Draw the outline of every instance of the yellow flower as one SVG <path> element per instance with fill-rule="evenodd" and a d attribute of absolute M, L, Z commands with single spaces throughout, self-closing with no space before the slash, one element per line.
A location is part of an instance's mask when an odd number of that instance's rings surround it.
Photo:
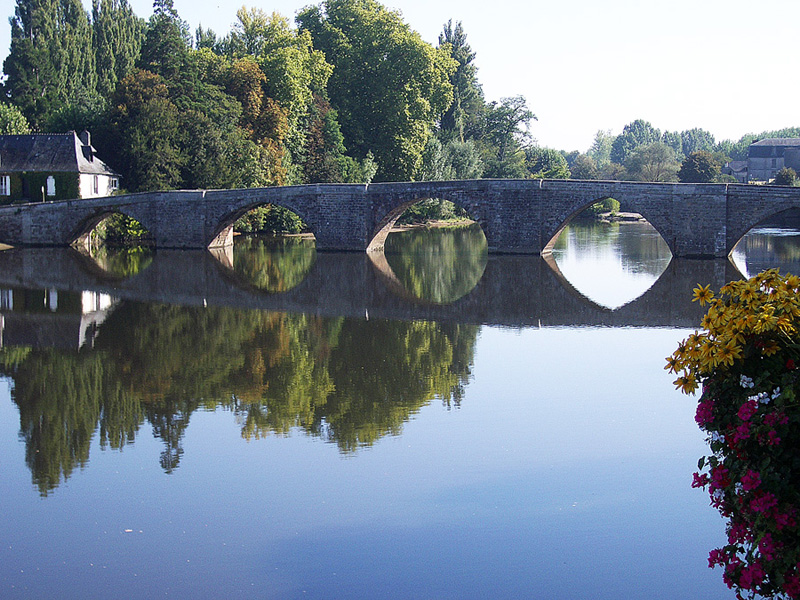
<path fill-rule="evenodd" d="M 666 358 L 667 363 L 664 369 L 672 373 L 677 373 L 680 368 L 681 361 L 677 357 L 673 355 Z"/>
<path fill-rule="evenodd" d="M 690 394 L 696 390 L 698 386 L 695 376 L 692 374 L 684 374 L 678 378 L 673 382 L 676 387 L 680 389 L 684 394 Z"/>
<path fill-rule="evenodd" d="M 710 290 L 710 284 L 705 286 L 699 285 L 693 291 L 693 297 L 692 301 L 699 301 L 701 306 L 703 306 L 707 303 L 711 302 L 714 297 L 714 292 Z"/>

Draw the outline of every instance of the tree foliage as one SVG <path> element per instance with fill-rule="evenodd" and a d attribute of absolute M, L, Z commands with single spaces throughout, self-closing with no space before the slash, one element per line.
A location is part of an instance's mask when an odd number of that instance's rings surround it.
<path fill-rule="evenodd" d="M 693 153 L 686 157 L 682 163 L 678 173 L 679 181 L 686 183 L 709 183 L 717 180 L 720 174 L 721 165 L 711 153 L 702 150 Z"/>
<path fill-rule="evenodd" d="M 331 102 L 337 108 L 346 145 L 356 158 L 364 158 L 370 150 L 378 161 L 378 179 L 413 179 L 421 165 L 422 154 L 436 120 L 451 105 L 453 92 L 450 77 L 457 64 L 445 49 L 432 47 L 405 23 L 399 13 L 388 9 L 374 0 L 327 0 L 321 4 L 304 9 L 297 17 L 302 30 L 310 32 L 315 48 L 323 51 L 327 60 L 335 67 L 327 88 Z"/>

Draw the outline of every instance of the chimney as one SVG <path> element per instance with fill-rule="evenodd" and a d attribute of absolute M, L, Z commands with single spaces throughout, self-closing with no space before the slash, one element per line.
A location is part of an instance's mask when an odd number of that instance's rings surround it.
<path fill-rule="evenodd" d="M 78 136 L 80 140 L 84 146 L 91 146 L 91 139 L 90 134 L 88 130 L 84 130 Z"/>

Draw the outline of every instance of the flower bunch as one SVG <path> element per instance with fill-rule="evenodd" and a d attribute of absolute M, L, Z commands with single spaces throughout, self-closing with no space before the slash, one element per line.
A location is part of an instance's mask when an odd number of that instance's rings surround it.
<path fill-rule="evenodd" d="M 680 375 L 674 384 L 688 395 L 702 385 L 695 420 L 709 435 L 710 455 L 701 458 L 691 486 L 708 489 L 712 503 L 727 519 L 728 544 L 709 553 L 709 567 L 722 566 L 724 580 L 741 598 L 758 596 L 800 599 L 800 453 L 800 405 L 796 396 L 800 387 L 800 334 L 797 327 L 800 322 L 800 278 L 770 269 L 748 280 L 725 284 L 717 297 L 706 285 L 694 289 L 694 300 L 710 305 L 702 323 L 703 331 L 691 334 L 667 360 L 666 369 Z"/>

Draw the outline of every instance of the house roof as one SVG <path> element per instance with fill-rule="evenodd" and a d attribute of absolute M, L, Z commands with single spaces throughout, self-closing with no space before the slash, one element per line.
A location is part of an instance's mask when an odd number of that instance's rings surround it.
<path fill-rule="evenodd" d="M 84 144 L 76 132 L 72 131 L 64 134 L 52 134 L 0 135 L 0 172 L 70 172 L 88 174 L 118 175 L 96 156 L 96 150 L 89 144 Z M 84 133 L 88 139 L 88 134 Z"/>
<path fill-rule="evenodd" d="M 800 146 L 800 138 L 768 138 L 755 142 L 750 145 L 757 146 Z"/>

